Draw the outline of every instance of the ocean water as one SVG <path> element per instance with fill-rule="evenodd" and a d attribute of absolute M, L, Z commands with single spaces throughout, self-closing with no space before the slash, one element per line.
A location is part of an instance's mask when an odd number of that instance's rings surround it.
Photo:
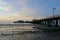
<path fill-rule="evenodd" d="M 23 24 L 0 24 L 0 40 L 60 40 L 60 33 L 58 32 L 43 32 L 43 30 L 40 30 L 32 27 L 41 27 L 38 25 L 25 23 L 21 23 Z"/>

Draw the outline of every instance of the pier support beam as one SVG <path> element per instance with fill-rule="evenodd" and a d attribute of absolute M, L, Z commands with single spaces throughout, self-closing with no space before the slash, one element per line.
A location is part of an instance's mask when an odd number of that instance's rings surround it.
<path fill-rule="evenodd" d="M 47 27 L 49 25 L 49 21 L 46 21 L 47 25 L 46 23 Z"/>
<path fill-rule="evenodd" d="M 56 26 L 58 26 L 58 20 L 56 18 Z"/>

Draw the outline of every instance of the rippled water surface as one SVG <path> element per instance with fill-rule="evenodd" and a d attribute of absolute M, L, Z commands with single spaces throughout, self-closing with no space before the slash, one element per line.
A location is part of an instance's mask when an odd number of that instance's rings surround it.
<path fill-rule="evenodd" d="M 23 23 L 25 24 L 0 24 L 0 28 L 1 26 L 0 31 L 0 40 L 60 40 L 60 33 L 58 32 L 44 32 L 41 30 L 39 30 L 32 27 L 40 27 L 40 26 L 32 24 L 27 24 Z M 31 33 L 31 31 L 32 31 L 32 32 Z M 36 31 L 36 32 L 35 33 L 35 31 Z M 7 36 L 7 34 L 8 34 L 8 35 Z"/>

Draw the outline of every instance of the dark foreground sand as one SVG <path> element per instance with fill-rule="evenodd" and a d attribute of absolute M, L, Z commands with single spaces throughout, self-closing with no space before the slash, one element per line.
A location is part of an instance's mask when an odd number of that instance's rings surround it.
<path fill-rule="evenodd" d="M 53 33 L 48 34 L 43 32 L 37 32 L 33 33 L 35 32 L 31 33 L 32 32 L 28 33 L 29 32 L 17 35 L 16 34 L 14 35 L 3 35 L 1 36 L 0 34 L 0 40 L 60 40 L 60 38 L 59 34 L 51 34 Z"/>

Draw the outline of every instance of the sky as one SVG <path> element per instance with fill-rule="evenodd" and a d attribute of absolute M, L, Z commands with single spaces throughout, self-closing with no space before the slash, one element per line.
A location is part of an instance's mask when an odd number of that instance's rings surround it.
<path fill-rule="evenodd" d="M 53 8 L 56 8 L 54 15 L 59 15 L 60 13 L 60 0 L 0 0 L 0 23 L 7 22 L 12 22 L 18 20 L 31 20 L 35 18 L 36 17 L 38 19 L 45 18 L 43 17 L 48 17 L 53 15 Z"/>

